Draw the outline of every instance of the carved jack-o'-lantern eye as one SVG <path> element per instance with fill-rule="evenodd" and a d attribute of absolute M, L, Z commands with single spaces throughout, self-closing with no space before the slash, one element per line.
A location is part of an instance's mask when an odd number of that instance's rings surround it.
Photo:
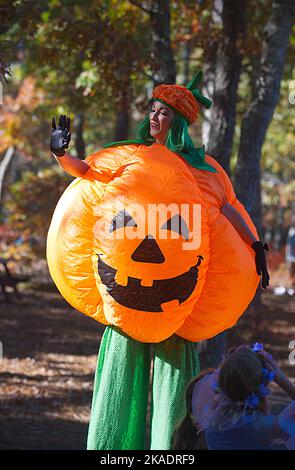
<path fill-rule="evenodd" d="M 121 210 L 116 215 L 112 220 L 112 221 L 109 228 L 109 234 L 117 229 L 124 227 L 137 227 L 136 223 L 130 214 L 125 210 Z"/>
<path fill-rule="evenodd" d="M 178 214 L 179 215 L 175 215 L 172 217 L 160 227 L 163 229 L 174 231 L 178 233 L 187 241 L 189 238 L 189 232 L 188 227 L 184 219 Z"/>

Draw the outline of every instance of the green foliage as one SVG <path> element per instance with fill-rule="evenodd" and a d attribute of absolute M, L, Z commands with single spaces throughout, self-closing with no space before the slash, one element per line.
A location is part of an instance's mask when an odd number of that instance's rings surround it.
<path fill-rule="evenodd" d="M 6 209 L 9 211 L 8 222 L 16 231 L 22 234 L 23 242 L 29 244 L 33 253 L 39 256 L 45 257 L 45 246 L 48 229 L 54 209 L 61 195 L 71 180 L 68 176 L 57 167 L 41 170 L 36 173 L 32 172 L 25 172 L 20 180 L 13 184 L 10 188 L 10 196 L 6 204 Z"/>
<path fill-rule="evenodd" d="M 154 2 L 109 0 L 15 0 L 5 3 L 0 12 L 0 76 L 7 64 L 12 62 L 13 79 L 3 90 L 11 102 L 4 111 L 9 114 L 5 129 L 11 138 L 7 140 L 9 146 L 13 143 L 30 164 L 31 172 L 24 173 L 20 181 L 11 186 L 11 197 L 6 204 L 10 222 L 28 238 L 33 232 L 37 240 L 34 250 L 44 251 L 44 240 L 53 209 L 62 191 L 70 180 L 62 174 L 49 152 L 50 123 L 51 117 L 67 113 L 73 120 L 78 113 L 84 114 L 83 136 L 86 143 L 86 154 L 99 150 L 104 143 L 112 141 L 116 115 L 125 92 L 130 88 L 132 119 L 130 137 L 134 137 L 136 124 L 141 121 L 146 114 L 152 83 L 152 60 L 150 56 L 150 17 L 139 5 L 152 5 Z M 276 110 L 263 147 L 262 164 L 263 172 L 276 178 L 277 183 L 269 185 L 266 178 L 263 184 L 266 203 L 272 205 L 282 197 L 288 206 L 294 198 L 294 107 L 288 100 L 290 81 L 295 79 L 293 72 L 294 54 L 294 35 L 287 56 L 284 78 L 281 85 L 281 98 Z M 186 0 L 180 2 L 170 1 L 171 21 L 171 42 L 178 73 L 178 82 L 182 84 L 185 67 L 185 49 L 188 44 L 192 50 L 187 65 L 191 75 L 204 64 L 209 44 L 218 43 L 222 34 L 222 24 L 213 21 L 213 0 L 202 2 Z M 243 70 L 240 82 L 232 163 L 234 169 L 239 142 L 241 120 L 248 107 L 255 84 L 256 68 L 260 57 L 263 28 L 271 11 L 271 0 L 248 1 L 248 12 L 247 39 L 239 44 L 244 53 Z M 34 83 L 31 102 L 22 101 L 18 96 L 26 79 L 33 77 Z M 201 146 L 199 123 L 189 129 L 196 145 Z M 70 150 L 74 155 L 75 129 Z M 3 138 L 3 127 L 0 121 L 0 131 Z"/>

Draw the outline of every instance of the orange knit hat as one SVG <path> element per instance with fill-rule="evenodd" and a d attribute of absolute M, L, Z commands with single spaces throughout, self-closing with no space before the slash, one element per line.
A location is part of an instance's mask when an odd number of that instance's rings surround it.
<path fill-rule="evenodd" d="M 197 86 L 202 77 L 202 73 L 200 70 L 187 85 L 183 86 L 175 84 L 170 85 L 162 84 L 155 87 L 153 91 L 153 99 L 160 101 L 168 105 L 178 112 L 191 124 L 196 120 L 199 109 L 199 102 L 207 108 L 211 108 L 212 101 L 202 95 Z"/>

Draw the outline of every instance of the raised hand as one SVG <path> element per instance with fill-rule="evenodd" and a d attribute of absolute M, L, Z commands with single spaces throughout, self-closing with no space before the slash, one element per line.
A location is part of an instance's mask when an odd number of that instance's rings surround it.
<path fill-rule="evenodd" d="M 275 382 L 279 382 L 281 380 L 285 377 L 285 375 L 278 365 L 276 361 L 273 359 L 272 355 L 267 352 L 268 351 L 261 350 L 257 353 L 262 359 L 264 361 L 266 368 L 274 373 L 274 380 Z"/>
<path fill-rule="evenodd" d="M 52 118 L 52 130 L 50 142 L 50 150 L 56 155 L 60 157 L 64 155 L 65 151 L 68 147 L 71 139 L 70 124 L 70 118 L 67 118 L 66 115 L 60 115 L 59 121 L 58 128 L 56 128 L 56 123 L 55 118 Z"/>

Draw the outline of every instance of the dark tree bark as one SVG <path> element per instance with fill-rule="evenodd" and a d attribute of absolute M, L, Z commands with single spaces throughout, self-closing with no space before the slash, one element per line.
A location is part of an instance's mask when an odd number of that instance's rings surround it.
<path fill-rule="evenodd" d="M 154 83 L 156 85 L 161 83 L 172 84 L 176 82 L 176 70 L 170 38 L 170 0 L 156 0 L 152 2 L 152 8 L 150 9 L 151 29 L 151 56 L 153 69 Z"/>
<path fill-rule="evenodd" d="M 176 83 L 176 70 L 170 38 L 170 0 L 152 0 L 148 1 L 138 0 L 130 0 L 131 3 L 137 6 L 150 16 L 151 30 L 151 63 L 153 74 L 153 80 L 155 86 L 162 83 L 171 84 Z"/>
<path fill-rule="evenodd" d="M 242 123 L 240 146 L 235 177 L 235 188 L 238 199 L 243 203 L 250 214 L 262 238 L 260 178 L 260 164 L 261 148 L 279 96 L 280 83 L 282 75 L 290 31 L 294 16 L 294 0 L 283 0 L 273 2 L 271 17 L 265 26 L 261 57 L 258 69 L 255 70 L 256 80 L 255 87 L 251 81 L 253 93 L 252 101 Z M 199 346 L 203 357 L 202 367 L 212 367 L 223 350 L 226 343 L 224 333 Z M 261 334 L 260 316 L 261 300 L 261 288 L 259 287 L 253 300 L 245 313 L 246 326 L 255 325 L 255 334 Z M 225 98 L 225 94 L 221 93 L 219 101 L 218 90 L 222 84 L 215 80 L 216 91 L 214 97 L 214 107 Z M 224 161 L 224 157 L 220 158 L 218 152 L 210 146 L 209 151 L 217 158 L 224 168 L 228 171 L 229 162 Z M 227 132 L 221 132 L 221 140 L 224 144 L 231 134 Z M 230 92 L 231 106 L 235 107 L 234 90 Z M 210 144 L 214 145 L 212 134 L 210 132 Z M 230 111 L 232 121 L 234 116 L 234 111 Z M 230 154 L 225 153 L 226 159 L 230 158 Z M 231 120 L 232 131 L 235 125 Z M 229 3 L 224 0 L 224 5 Z M 213 124 L 213 128 L 219 128 Z M 215 98 L 217 94 L 217 103 Z M 217 58 L 217 66 L 219 62 Z"/>
<path fill-rule="evenodd" d="M 9 75 L 11 77 L 10 64 L 14 57 L 14 52 L 11 50 L 14 49 L 13 43 L 2 39 L 1 35 L 7 32 L 12 25 L 15 19 L 16 7 L 10 2 L 5 2 L 1 1 L 0 4 L 0 81 L 8 82 Z"/>
<path fill-rule="evenodd" d="M 213 99 L 215 92 L 217 54 L 219 42 L 218 35 L 213 34 L 209 34 L 203 44 L 204 52 L 204 61 L 203 68 L 204 76 L 203 80 L 204 94 Z M 210 29 L 215 30 L 222 28 L 222 14 L 223 0 L 213 0 L 212 11 L 210 22 Z M 206 145 L 206 149 L 209 150 L 209 138 L 211 126 L 211 122 L 212 109 L 203 111 L 202 136 L 203 143 Z"/>
<path fill-rule="evenodd" d="M 246 0 L 242 0 L 238 2 L 234 0 L 224 0 L 222 14 L 223 30 L 221 38 L 218 42 L 217 51 L 212 50 L 210 56 L 217 60 L 214 69 L 215 77 L 213 103 L 208 144 L 208 153 L 214 156 L 223 167 L 228 174 L 230 174 L 230 161 L 235 124 L 236 114 L 237 91 L 241 71 L 242 55 L 242 45 L 245 39 L 246 27 Z M 217 43 L 213 42 L 211 47 L 215 49 Z"/>
<path fill-rule="evenodd" d="M 84 114 L 82 113 L 78 113 L 75 119 L 74 125 L 75 129 L 76 138 L 75 139 L 75 145 L 76 151 L 78 158 L 83 159 L 85 158 L 85 144 L 83 136 L 84 120 Z"/>
<path fill-rule="evenodd" d="M 294 0 L 277 0 L 272 2 L 272 13 L 263 31 L 261 59 L 253 98 L 242 122 L 240 144 L 235 175 L 235 188 L 238 199 L 244 204 L 246 209 L 250 214 L 261 236 L 262 235 L 261 210 L 260 166 L 261 150 L 265 136 L 279 98 L 280 84 L 282 77 L 291 28 L 294 20 Z"/>
<path fill-rule="evenodd" d="M 256 77 L 255 86 L 252 82 L 252 100 L 242 122 L 240 144 L 234 180 L 237 197 L 242 202 L 249 213 L 258 231 L 260 238 L 264 238 L 261 215 L 261 178 L 260 165 L 261 151 L 265 136 L 279 98 L 280 84 L 282 77 L 291 28 L 294 20 L 294 0 L 278 0 L 273 2 L 271 15 L 263 31 L 262 46 L 262 51 L 258 69 L 255 73 Z M 261 290 L 259 286 L 255 296 L 251 304 L 245 313 L 246 325 L 250 330 L 250 323 L 255 326 L 256 331 L 261 331 Z"/>
<path fill-rule="evenodd" d="M 115 128 L 114 137 L 114 141 L 128 140 L 129 129 L 130 117 L 129 113 L 126 109 L 122 109 L 117 112 Z"/>
<path fill-rule="evenodd" d="M 114 135 L 114 141 L 124 140 L 128 139 L 130 120 L 131 107 L 132 95 L 131 87 L 128 72 L 125 73 L 128 74 L 124 76 L 123 85 L 121 91 L 120 89 L 120 94 L 117 107 L 117 111 L 115 128 Z"/>
<path fill-rule="evenodd" d="M 130 0 L 130 2 L 138 7 L 150 16 L 150 20 L 151 56 L 151 61 L 152 75 L 153 85 L 155 86 L 162 83 L 173 84 L 176 82 L 176 70 L 170 37 L 170 0 L 160 0 L 144 1 Z M 126 122 L 127 117 L 122 112 L 122 123 Z M 120 119 L 120 115 L 118 115 L 118 119 Z"/>
<path fill-rule="evenodd" d="M 222 25 L 222 38 L 214 36 L 205 46 L 205 54 L 206 60 L 204 69 L 206 93 L 213 99 L 213 106 L 210 112 L 209 122 L 203 125 L 210 128 L 208 138 L 207 151 L 216 158 L 228 174 L 230 174 L 230 161 L 235 124 L 236 114 L 237 90 L 240 77 L 242 58 L 241 45 L 245 39 L 246 27 L 246 0 L 239 2 L 232 0 L 215 0 L 214 5 L 214 14 L 212 18 L 212 23 Z M 217 367 L 223 359 L 228 345 L 228 339 L 227 330 L 211 339 L 199 342 L 198 346 L 201 368 Z"/>
<path fill-rule="evenodd" d="M 191 79 L 190 65 L 190 61 L 192 50 L 192 44 L 191 40 L 187 40 L 184 45 L 183 54 L 184 67 L 184 71 L 183 76 L 184 74 L 184 84 L 187 84 Z"/>

